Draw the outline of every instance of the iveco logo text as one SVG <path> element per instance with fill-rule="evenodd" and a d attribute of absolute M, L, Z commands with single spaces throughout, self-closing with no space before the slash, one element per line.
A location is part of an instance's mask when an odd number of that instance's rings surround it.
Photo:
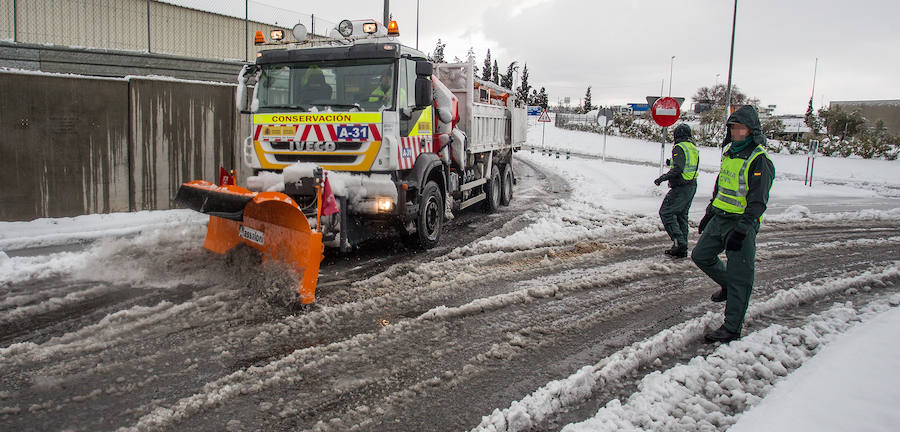
<path fill-rule="evenodd" d="M 351 118 L 349 114 L 294 114 L 290 115 L 272 115 L 272 121 L 278 123 L 306 123 L 329 122 L 350 122 Z"/>

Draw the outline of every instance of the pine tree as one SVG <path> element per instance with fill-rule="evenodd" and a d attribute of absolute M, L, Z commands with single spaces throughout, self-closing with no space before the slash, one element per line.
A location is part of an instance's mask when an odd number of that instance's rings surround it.
<path fill-rule="evenodd" d="M 517 90 L 517 105 L 524 104 L 528 104 L 531 88 L 528 82 L 528 77 L 527 62 L 523 68 L 521 76 L 521 81 L 520 85 Z"/>
<path fill-rule="evenodd" d="M 472 62 L 473 66 L 473 77 L 478 77 L 479 75 L 479 68 L 475 63 L 474 61 L 475 57 L 474 48 L 472 47 L 471 46 L 467 52 L 467 57 L 466 61 L 468 62 Z"/>
<path fill-rule="evenodd" d="M 496 59 L 495 59 L 493 63 L 493 66 L 492 77 L 491 81 L 496 84 L 499 84 L 499 72 L 498 63 Z"/>
<path fill-rule="evenodd" d="M 484 65 L 482 69 L 482 75 L 481 79 L 485 81 L 491 81 L 492 67 L 490 49 L 488 49 L 484 62 Z"/>
<path fill-rule="evenodd" d="M 540 91 L 538 92 L 538 96 L 537 105 L 541 106 L 544 110 L 547 110 L 549 106 L 549 97 L 544 87 L 541 87 Z"/>
<path fill-rule="evenodd" d="M 446 44 L 442 43 L 440 38 L 438 40 L 435 49 L 432 56 L 434 63 L 445 63 L 444 55 L 444 51 Z"/>
<path fill-rule="evenodd" d="M 591 86 L 588 86 L 587 89 L 584 100 L 584 104 L 583 107 L 584 113 L 587 113 L 593 109 L 593 106 L 591 100 Z"/>
<path fill-rule="evenodd" d="M 503 88 L 512 89 L 513 87 L 513 79 L 515 74 L 518 70 L 518 66 L 516 61 L 514 61 L 508 65 L 507 72 L 501 77 L 500 84 Z"/>
<path fill-rule="evenodd" d="M 804 123 L 810 128 L 813 135 L 817 135 L 821 127 L 820 121 L 815 114 L 813 107 L 813 99 L 811 96 L 809 103 L 807 111 L 804 118 Z"/>

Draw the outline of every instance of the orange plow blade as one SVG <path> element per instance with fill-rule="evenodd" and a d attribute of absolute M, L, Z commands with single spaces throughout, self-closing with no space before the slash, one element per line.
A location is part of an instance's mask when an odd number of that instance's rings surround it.
<path fill-rule="evenodd" d="M 306 217 L 295 202 L 287 195 L 277 192 L 254 193 L 238 186 L 216 186 L 206 182 L 193 182 L 182 185 L 174 201 L 210 215 L 210 219 L 204 248 L 219 254 L 224 254 L 242 242 L 260 251 L 266 260 L 271 259 L 291 265 L 301 277 L 297 290 L 301 304 L 307 304 L 315 302 L 315 291 L 324 248 L 322 241 L 322 233 L 311 229 Z M 239 209 L 245 199 L 243 208 Z"/>

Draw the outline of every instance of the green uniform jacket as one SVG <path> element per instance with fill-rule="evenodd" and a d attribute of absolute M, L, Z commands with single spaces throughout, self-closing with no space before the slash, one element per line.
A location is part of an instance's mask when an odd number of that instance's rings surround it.
<path fill-rule="evenodd" d="M 760 218 L 766 210 L 769 197 L 769 192 L 774 181 L 775 171 L 774 165 L 769 158 L 761 156 L 756 158 L 749 166 L 749 173 L 747 199 L 747 206 L 743 214 L 732 214 L 712 206 L 712 202 L 715 198 L 718 188 L 718 177 L 714 184 L 712 198 L 706 210 L 706 214 L 714 214 L 726 217 L 740 217 L 740 222 L 735 228 L 735 232 L 746 233 L 751 227 L 757 229 Z M 753 140 L 749 145 L 739 151 L 731 153 L 731 157 L 748 158 L 757 145 L 765 146 L 766 139 L 761 132 L 758 116 L 749 113 L 747 109 L 754 109 L 746 105 L 734 112 L 728 120 L 739 119 L 741 123 L 749 126 Z M 726 143 L 731 141 L 730 133 L 726 138 Z M 733 151 L 729 147 L 729 152 Z"/>
<path fill-rule="evenodd" d="M 682 176 L 687 158 L 683 149 L 677 146 L 673 146 L 672 159 L 672 166 L 669 171 L 663 174 L 659 179 L 662 181 L 668 181 L 670 188 L 678 187 L 687 184 L 697 184 L 696 177 L 691 180 L 684 180 Z"/>

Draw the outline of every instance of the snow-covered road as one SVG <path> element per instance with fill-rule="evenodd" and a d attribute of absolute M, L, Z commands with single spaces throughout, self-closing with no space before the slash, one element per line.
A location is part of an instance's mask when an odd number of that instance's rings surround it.
<path fill-rule="evenodd" d="M 253 264 L 244 250 L 225 260 L 202 251 L 203 219 L 180 211 L 20 223 L 0 223 L 0 250 L 48 247 L 50 253 L 0 254 L 0 427 L 4 430 L 371 430 L 375 431 L 711 429 L 724 430 L 794 370 L 853 327 L 900 305 L 900 211 L 870 210 L 823 214 L 805 203 L 790 178 L 779 178 L 772 201 L 786 203 L 769 217 L 760 234 L 756 285 L 743 340 L 722 347 L 702 344 L 702 332 L 721 323 L 721 305 L 707 301 L 714 285 L 687 260 L 669 261 L 659 253 L 668 244 L 655 213 L 664 189 L 652 186 L 654 167 L 605 163 L 583 158 L 559 159 L 523 152 L 516 165 L 522 181 L 516 188 L 515 204 L 483 221 L 462 215 L 449 246 L 433 253 L 372 256 L 375 266 L 338 257 L 325 266 L 317 305 L 298 312 L 268 300 L 294 276 Z M 814 188 L 815 199 L 838 202 L 849 195 L 889 200 L 875 181 L 870 188 L 833 184 Z M 52 250 L 86 240 L 94 242 L 73 250 Z M 555 143 L 576 147 L 558 132 Z"/>

